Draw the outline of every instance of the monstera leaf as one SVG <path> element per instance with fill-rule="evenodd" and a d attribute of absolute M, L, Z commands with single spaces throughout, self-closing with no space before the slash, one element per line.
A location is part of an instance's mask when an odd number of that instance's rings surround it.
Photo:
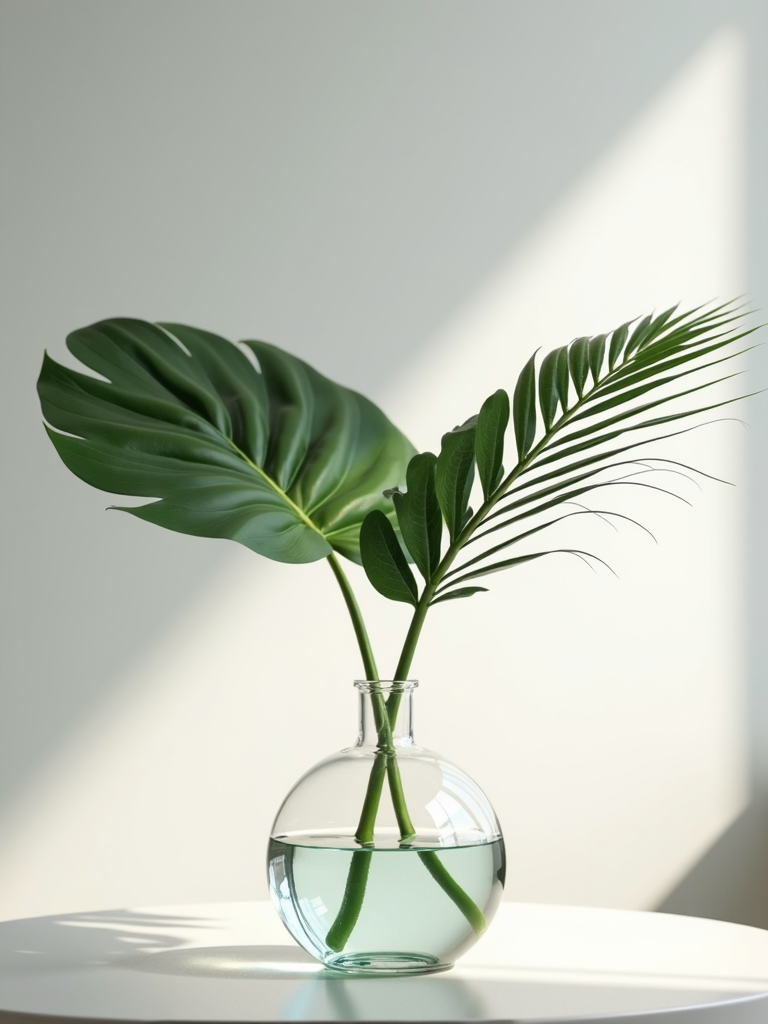
<path fill-rule="evenodd" d="M 362 521 L 371 510 L 381 510 L 396 524 L 396 515 L 383 490 L 405 484 L 405 469 L 415 450 L 401 432 L 366 398 L 325 378 L 301 360 L 265 342 L 245 341 L 258 362 L 258 369 L 244 351 L 216 335 L 187 326 L 114 318 L 74 332 L 66 341 L 73 355 L 105 380 L 64 367 L 46 355 L 37 386 L 50 437 L 66 466 L 89 484 L 114 493 L 157 498 L 151 503 L 122 510 L 171 530 L 199 536 L 228 538 L 277 561 L 297 563 L 315 561 L 336 551 L 359 563 L 359 534 Z"/>

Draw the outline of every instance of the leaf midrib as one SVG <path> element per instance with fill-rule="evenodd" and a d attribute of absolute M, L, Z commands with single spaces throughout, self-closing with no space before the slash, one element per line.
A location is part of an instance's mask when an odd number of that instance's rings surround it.
<path fill-rule="evenodd" d="M 271 477 L 230 439 L 221 434 L 222 438 L 235 453 L 283 500 L 296 515 L 302 523 L 314 532 L 332 547 L 326 536 L 300 507 L 275 482 Z"/>

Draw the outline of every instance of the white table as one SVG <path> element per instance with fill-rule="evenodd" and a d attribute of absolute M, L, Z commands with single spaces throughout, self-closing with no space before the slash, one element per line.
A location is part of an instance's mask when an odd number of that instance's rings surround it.
<path fill-rule="evenodd" d="M 526 904 L 503 904 L 487 936 L 449 972 L 412 978 L 350 978 L 324 970 L 293 943 L 268 903 L 231 904 L 144 908 L 65 915 L 0 923 L 0 1024 L 39 1024 L 63 1020 L 196 1022 L 285 1021 L 628 1021 L 639 1024 L 764 1024 L 768 1021 L 768 932 L 720 922 L 650 913 Z"/>

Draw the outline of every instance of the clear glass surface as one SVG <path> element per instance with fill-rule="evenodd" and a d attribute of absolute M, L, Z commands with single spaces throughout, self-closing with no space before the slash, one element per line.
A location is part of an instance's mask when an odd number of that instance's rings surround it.
<path fill-rule="evenodd" d="M 501 898 L 505 875 L 504 845 L 496 815 L 482 791 L 463 771 L 437 753 L 415 745 L 412 727 L 414 681 L 400 683 L 359 681 L 359 730 L 356 744 L 318 763 L 297 782 L 280 807 L 272 830 L 268 855 L 268 873 L 271 896 L 288 930 L 302 947 L 331 969 L 367 974 L 419 973 L 446 969 L 482 935 Z"/>

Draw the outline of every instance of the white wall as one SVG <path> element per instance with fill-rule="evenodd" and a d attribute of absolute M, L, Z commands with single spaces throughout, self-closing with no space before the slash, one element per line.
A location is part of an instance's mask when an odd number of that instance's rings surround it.
<path fill-rule="evenodd" d="M 529 351 L 607 328 L 678 298 L 691 303 L 746 291 L 762 252 L 750 233 L 761 208 L 748 185 L 761 158 L 750 63 L 761 12 L 758 3 L 463 0 L 181 3 L 20 0 L 0 6 L 2 135 L 3 425 L 3 661 L 0 736 L 0 917 L 119 905 L 253 898 L 264 894 L 263 843 L 281 795 L 309 763 L 353 739 L 354 703 L 349 682 L 360 673 L 349 629 L 326 566 L 278 567 L 232 545 L 177 536 L 102 509 L 112 501 L 68 475 L 42 433 L 33 385 L 44 347 L 60 359 L 67 330 L 111 314 L 183 320 L 236 337 L 258 336 L 282 345 L 379 401 L 420 447 L 430 447 L 498 385 L 510 388 Z M 685 451 L 695 463 L 740 485 L 685 491 L 695 506 L 629 502 L 660 539 L 658 548 L 637 532 L 593 535 L 621 579 L 556 562 L 523 568 L 465 606 L 436 609 L 419 654 L 418 738 L 460 761 L 488 789 L 510 840 L 509 895 L 516 899 L 651 907 L 676 885 L 749 805 L 754 793 L 751 721 L 766 658 L 748 625 L 765 593 L 749 574 L 746 498 L 763 492 L 741 428 L 732 424 L 703 431 Z M 380 602 L 356 572 L 377 640 L 392 662 L 405 611 Z"/>

